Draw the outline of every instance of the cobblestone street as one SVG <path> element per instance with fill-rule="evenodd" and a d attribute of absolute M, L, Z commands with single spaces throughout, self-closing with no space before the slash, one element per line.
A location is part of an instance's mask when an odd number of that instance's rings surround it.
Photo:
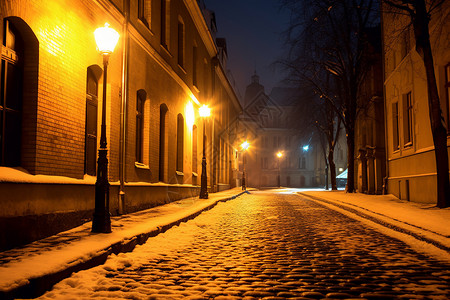
<path fill-rule="evenodd" d="M 255 192 L 218 205 L 194 219 L 148 240 L 146 244 L 139 246 L 131 253 L 113 255 L 104 265 L 74 274 L 56 285 L 53 290 L 43 295 L 41 299 L 89 299 L 94 298 L 137 299 L 162 298 L 220 299 L 249 298 L 280 299 L 290 297 L 314 299 L 328 298 L 339 299 L 355 298 L 376 299 L 450 299 L 450 266 L 415 252 L 403 243 L 364 226 L 361 223 L 298 195 L 268 192 Z"/>

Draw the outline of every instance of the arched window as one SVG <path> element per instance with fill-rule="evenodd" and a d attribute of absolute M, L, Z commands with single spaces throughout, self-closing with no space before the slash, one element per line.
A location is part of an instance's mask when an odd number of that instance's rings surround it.
<path fill-rule="evenodd" d="M 164 48 L 168 49 L 168 45 L 167 44 L 169 40 L 169 35 L 170 31 L 168 27 L 169 27 L 170 21 L 170 1 L 168 0 L 161 0 L 161 25 L 160 23 L 161 31 L 161 44 Z"/>
<path fill-rule="evenodd" d="M 144 163 L 143 162 L 143 157 L 144 131 L 144 106 L 146 99 L 146 93 L 144 90 L 140 90 L 137 92 L 136 109 L 136 162 Z"/>
<path fill-rule="evenodd" d="M 96 176 L 96 172 L 97 142 L 97 126 L 98 104 L 98 80 L 101 75 L 101 71 L 100 67 L 96 66 L 90 66 L 87 70 L 86 99 L 85 133 L 85 174 Z"/>
<path fill-rule="evenodd" d="M 192 172 L 198 173 L 197 172 L 198 162 L 197 153 L 198 149 L 197 148 L 197 126 L 195 125 L 193 125 L 192 136 Z"/>
<path fill-rule="evenodd" d="M 184 67 L 185 43 L 185 26 L 183 21 L 181 17 L 179 17 L 178 22 L 178 37 L 177 35 L 178 42 L 177 46 L 178 64 L 179 66 Z"/>
<path fill-rule="evenodd" d="M 0 165 L 13 167 L 21 165 L 21 142 L 22 128 L 23 76 L 23 59 L 24 47 L 22 39 L 19 33 L 14 26 L 5 18 L 3 30 L 4 29 L 1 59 L 1 84 L 0 107 Z"/>
<path fill-rule="evenodd" d="M 183 172 L 183 168 L 184 142 L 184 119 L 182 115 L 178 113 L 177 120 L 177 157 L 176 170 L 182 172 Z"/>
<path fill-rule="evenodd" d="M 160 107 L 160 129 L 159 150 L 159 181 L 164 182 L 165 180 L 165 168 L 166 162 L 165 164 L 166 153 L 165 155 L 166 147 L 166 116 L 168 109 L 166 105 L 162 104 Z"/>

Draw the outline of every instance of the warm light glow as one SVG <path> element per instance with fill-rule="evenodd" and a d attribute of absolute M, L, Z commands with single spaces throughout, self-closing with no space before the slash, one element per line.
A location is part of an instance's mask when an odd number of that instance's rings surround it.
<path fill-rule="evenodd" d="M 199 108 L 199 113 L 201 117 L 209 117 L 211 113 L 211 112 L 210 108 L 206 105 L 204 105 Z"/>
<path fill-rule="evenodd" d="M 343 172 L 345 170 L 343 168 L 339 168 L 339 172 Z"/>
<path fill-rule="evenodd" d="M 200 105 L 200 103 L 195 96 L 191 93 L 190 92 L 190 97 L 194 102 L 195 103 L 198 105 Z"/>
<path fill-rule="evenodd" d="M 97 28 L 94 33 L 95 38 L 97 46 L 98 49 L 101 54 L 109 54 L 113 52 L 119 38 L 119 33 L 113 29 L 109 27 L 109 23 L 105 23 L 104 27 Z"/>
<path fill-rule="evenodd" d="M 248 148 L 250 144 L 249 145 L 248 141 L 244 141 L 241 145 L 242 150 L 244 150 L 244 151 Z"/>
<path fill-rule="evenodd" d="M 278 158 L 281 158 L 283 155 L 284 154 L 280 151 L 276 154 Z"/>
<path fill-rule="evenodd" d="M 194 108 L 192 102 L 189 101 L 186 106 L 185 111 L 186 123 L 188 127 L 188 129 L 192 129 L 193 126 L 195 121 L 195 113 Z"/>

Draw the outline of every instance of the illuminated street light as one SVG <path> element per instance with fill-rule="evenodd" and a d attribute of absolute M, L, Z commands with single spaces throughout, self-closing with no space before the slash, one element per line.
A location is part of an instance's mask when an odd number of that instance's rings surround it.
<path fill-rule="evenodd" d="M 105 233 L 111 233 L 111 224 L 109 208 L 109 192 L 108 169 L 106 129 L 106 103 L 107 69 L 109 57 L 114 50 L 119 38 L 119 34 L 106 23 L 104 27 L 96 29 L 94 33 L 98 50 L 103 57 L 103 67 L 104 65 L 103 79 L 102 119 L 100 145 L 98 156 L 97 179 L 95 185 L 95 210 L 93 215 L 92 232 Z"/>
<path fill-rule="evenodd" d="M 278 184 L 278 187 L 281 187 L 281 174 L 280 159 L 282 158 L 283 154 L 280 150 L 276 155 L 278 158 L 278 176 L 277 180 Z"/>
<path fill-rule="evenodd" d="M 246 191 L 246 180 L 245 163 L 246 159 L 245 154 L 245 152 L 248 148 L 250 144 L 249 145 L 248 141 L 244 141 L 241 145 L 241 146 L 243 153 L 243 171 L 242 186 L 242 190 Z"/>
<path fill-rule="evenodd" d="M 205 126 L 206 128 L 205 122 L 206 118 L 210 116 L 211 112 L 209 107 L 207 105 L 203 105 L 203 106 L 199 108 L 199 111 L 200 117 L 204 118 L 203 119 L 203 151 L 202 164 L 201 185 L 200 193 L 199 198 L 202 199 L 208 199 L 207 182 L 206 158 L 206 150 L 205 152 L 206 139 Z"/>

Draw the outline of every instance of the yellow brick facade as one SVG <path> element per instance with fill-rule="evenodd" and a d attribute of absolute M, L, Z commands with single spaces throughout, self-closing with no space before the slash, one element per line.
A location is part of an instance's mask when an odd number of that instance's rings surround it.
<path fill-rule="evenodd" d="M 33 237 L 24 237 L 20 243 L 53 233 L 79 223 L 90 214 L 94 206 L 94 176 L 86 176 L 87 79 L 89 70 L 94 70 L 98 79 L 97 126 L 97 151 L 99 146 L 103 90 L 103 64 L 101 55 L 97 52 L 93 31 L 107 23 L 122 35 L 109 60 L 107 77 L 106 120 L 108 150 L 111 214 L 124 213 L 153 206 L 184 197 L 198 195 L 201 169 L 203 120 L 198 115 L 198 107 L 207 103 L 212 109 L 212 117 L 206 122 L 208 178 L 209 190 L 213 192 L 233 185 L 232 171 L 234 147 L 233 135 L 229 127 L 242 109 L 217 57 L 218 51 L 197 2 L 176 0 L 167 1 L 145 0 L 87 0 L 62 1 L 3 0 L 0 9 L 2 40 L 7 36 L 3 30 L 7 22 L 23 40 L 23 57 L 19 57 L 23 72 L 22 120 L 20 152 L 20 163 L 16 165 L 3 164 L 0 168 L 0 192 L 5 192 L 0 202 L 8 209 L 2 213 L 0 222 L 11 224 L 31 216 L 40 217 L 43 225 L 49 227 L 45 232 L 36 232 Z M 137 95 L 144 95 L 142 112 L 141 159 L 137 162 Z M 180 117 L 183 121 L 183 153 L 181 170 L 177 170 L 177 124 Z M 57 229 L 48 221 L 48 215 L 71 216 L 71 221 Z M 161 106 L 167 109 L 165 120 L 165 139 L 160 138 L 160 122 Z M 166 9 L 164 26 L 161 10 L 163 1 Z M 160 153 L 160 142 L 164 140 L 164 154 Z M 19 172 L 17 176 L 10 176 L 10 168 Z M 2 236 L 0 240 L 3 248 L 8 237 Z M 197 128 L 194 148 L 193 126 Z M 27 189 L 36 189 L 36 193 L 26 193 Z M 36 200 L 43 204 L 38 209 Z"/>

